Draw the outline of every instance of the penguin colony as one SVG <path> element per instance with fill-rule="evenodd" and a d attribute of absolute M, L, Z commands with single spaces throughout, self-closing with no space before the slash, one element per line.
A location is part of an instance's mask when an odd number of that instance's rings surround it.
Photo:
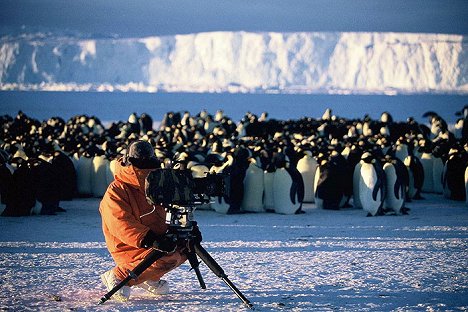
<path fill-rule="evenodd" d="M 14 117 L 6 115 L 0 117 L 0 210 L 3 216 L 23 216 L 33 214 L 54 214 L 61 211 L 60 202 L 77 197 L 101 197 L 112 180 L 115 164 L 132 141 L 139 139 L 150 142 L 162 164 L 170 162 L 183 165 L 192 170 L 194 177 L 210 172 L 229 174 L 229 195 L 213 199 L 212 203 L 201 208 L 228 214 L 247 212 L 274 212 L 282 214 L 301 214 L 303 202 L 315 203 L 317 208 L 336 209 L 351 207 L 362 209 L 370 216 L 389 214 L 408 214 L 406 203 L 423 198 L 423 193 L 436 193 L 453 200 L 466 200 L 468 188 L 468 106 L 456 114 L 461 116 L 452 129 L 436 112 L 427 112 L 428 124 L 422 124 L 409 117 L 405 122 L 397 122 L 385 111 L 377 121 L 365 116 L 361 119 L 348 119 L 334 116 L 328 108 L 321 118 L 306 117 L 295 120 L 283 120 L 269 119 L 267 112 L 259 116 L 248 112 L 237 124 L 220 110 L 214 116 L 205 111 L 192 115 L 188 112 L 168 112 L 157 128 L 148 114 L 131 114 L 127 121 L 119 121 L 106 126 L 96 117 L 83 115 L 73 117 L 66 121 L 57 116 L 41 122 L 20 112 Z"/>

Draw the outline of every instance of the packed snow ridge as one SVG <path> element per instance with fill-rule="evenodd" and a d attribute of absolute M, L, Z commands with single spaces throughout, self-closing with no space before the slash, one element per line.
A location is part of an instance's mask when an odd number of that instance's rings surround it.
<path fill-rule="evenodd" d="M 0 39 L 0 90 L 46 90 L 69 91 L 205 92 L 307 93 L 344 94 L 406 94 L 435 93 L 468 94 L 467 40 L 462 35 L 390 33 L 259 33 L 237 32 L 209 32 L 196 34 L 124 39 L 108 38 L 95 39 L 53 36 L 5 36 Z"/>

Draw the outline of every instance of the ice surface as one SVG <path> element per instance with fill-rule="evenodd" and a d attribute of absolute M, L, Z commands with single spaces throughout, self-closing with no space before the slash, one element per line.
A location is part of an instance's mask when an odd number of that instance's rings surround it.
<path fill-rule="evenodd" d="M 210 211 L 196 211 L 195 215 L 203 234 L 205 247 L 223 268 L 230 278 L 259 311 L 466 311 L 468 306 L 468 210 L 465 203 L 445 200 L 441 195 L 425 194 L 426 199 L 409 203 L 410 215 L 366 218 L 364 210 L 352 209 L 329 211 L 316 209 L 310 204 L 305 206 L 306 214 L 289 216 L 266 213 L 259 214 L 223 215 Z M 60 204 L 69 211 L 56 216 L 41 216 L 17 218 L 0 218 L 0 273 L 1 277 L 0 309 L 18 311 L 56 311 L 60 310 L 95 311 L 243 311 L 242 304 L 226 285 L 201 264 L 201 270 L 207 284 L 207 290 L 201 290 L 194 274 L 186 264 L 167 275 L 172 290 L 172 294 L 155 299 L 138 290 L 129 303 L 119 303 L 111 300 L 100 306 L 95 305 L 105 292 L 98 275 L 113 266 L 113 262 L 105 247 L 98 210 L 99 199 L 78 199 Z"/>

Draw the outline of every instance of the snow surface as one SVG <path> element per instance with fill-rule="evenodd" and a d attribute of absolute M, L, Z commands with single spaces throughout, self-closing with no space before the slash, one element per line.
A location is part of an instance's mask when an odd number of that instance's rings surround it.
<path fill-rule="evenodd" d="M 255 306 L 258 311 L 466 311 L 468 306 L 468 210 L 465 203 L 445 200 L 441 195 L 425 194 L 426 199 L 409 203 L 410 215 L 366 218 L 364 211 L 356 209 L 329 211 L 314 208 L 313 204 L 305 205 L 306 214 L 290 216 L 266 213 L 259 214 L 223 215 L 210 211 L 196 210 L 195 215 L 204 236 L 203 245 L 223 268 L 231 280 Z M 208 290 L 201 290 L 194 274 L 186 264 L 167 275 L 173 293 L 159 298 L 148 297 L 142 290 L 134 291 L 135 296 L 127 303 L 119 303 L 111 300 L 100 306 L 95 305 L 106 291 L 97 276 L 114 265 L 105 247 L 98 210 L 99 199 L 77 199 L 60 205 L 69 211 L 56 216 L 40 216 L 16 218 L 0 218 L 0 310 L 23 311 L 240 311 L 247 310 L 227 286 L 202 264 L 201 268 Z"/>
<path fill-rule="evenodd" d="M 437 93 L 468 94 L 468 43 L 463 35 L 392 33 L 351 33 L 298 32 L 294 33 L 208 32 L 192 34 L 123 39 L 86 39 L 50 34 L 7 35 L 0 39 L 0 90 L 84 91 L 191 92 L 243 92 L 349 94 L 394 94 Z"/>

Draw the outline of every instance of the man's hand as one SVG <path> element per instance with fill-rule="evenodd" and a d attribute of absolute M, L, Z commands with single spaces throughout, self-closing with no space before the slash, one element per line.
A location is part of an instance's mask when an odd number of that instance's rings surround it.
<path fill-rule="evenodd" d="M 154 241 L 152 247 L 157 250 L 164 252 L 171 253 L 175 251 L 177 246 L 176 242 L 174 242 L 174 240 L 169 237 L 165 236 L 161 236 L 163 237 L 160 237 Z"/>
<path fill-rule="evenodd" d="M 170 238 L 164 235 L 163 236 L 159 236 L 154 233 L 155 232 L 149 231 L 148 232 L 142 241 L 141 246 L 143 248 L 150 249 L 148 248 L 153 248 L 161 251 L 170 253 L 174 251 L 176 251 L 175 250 L 177 246 L 173 239 Z"/>

